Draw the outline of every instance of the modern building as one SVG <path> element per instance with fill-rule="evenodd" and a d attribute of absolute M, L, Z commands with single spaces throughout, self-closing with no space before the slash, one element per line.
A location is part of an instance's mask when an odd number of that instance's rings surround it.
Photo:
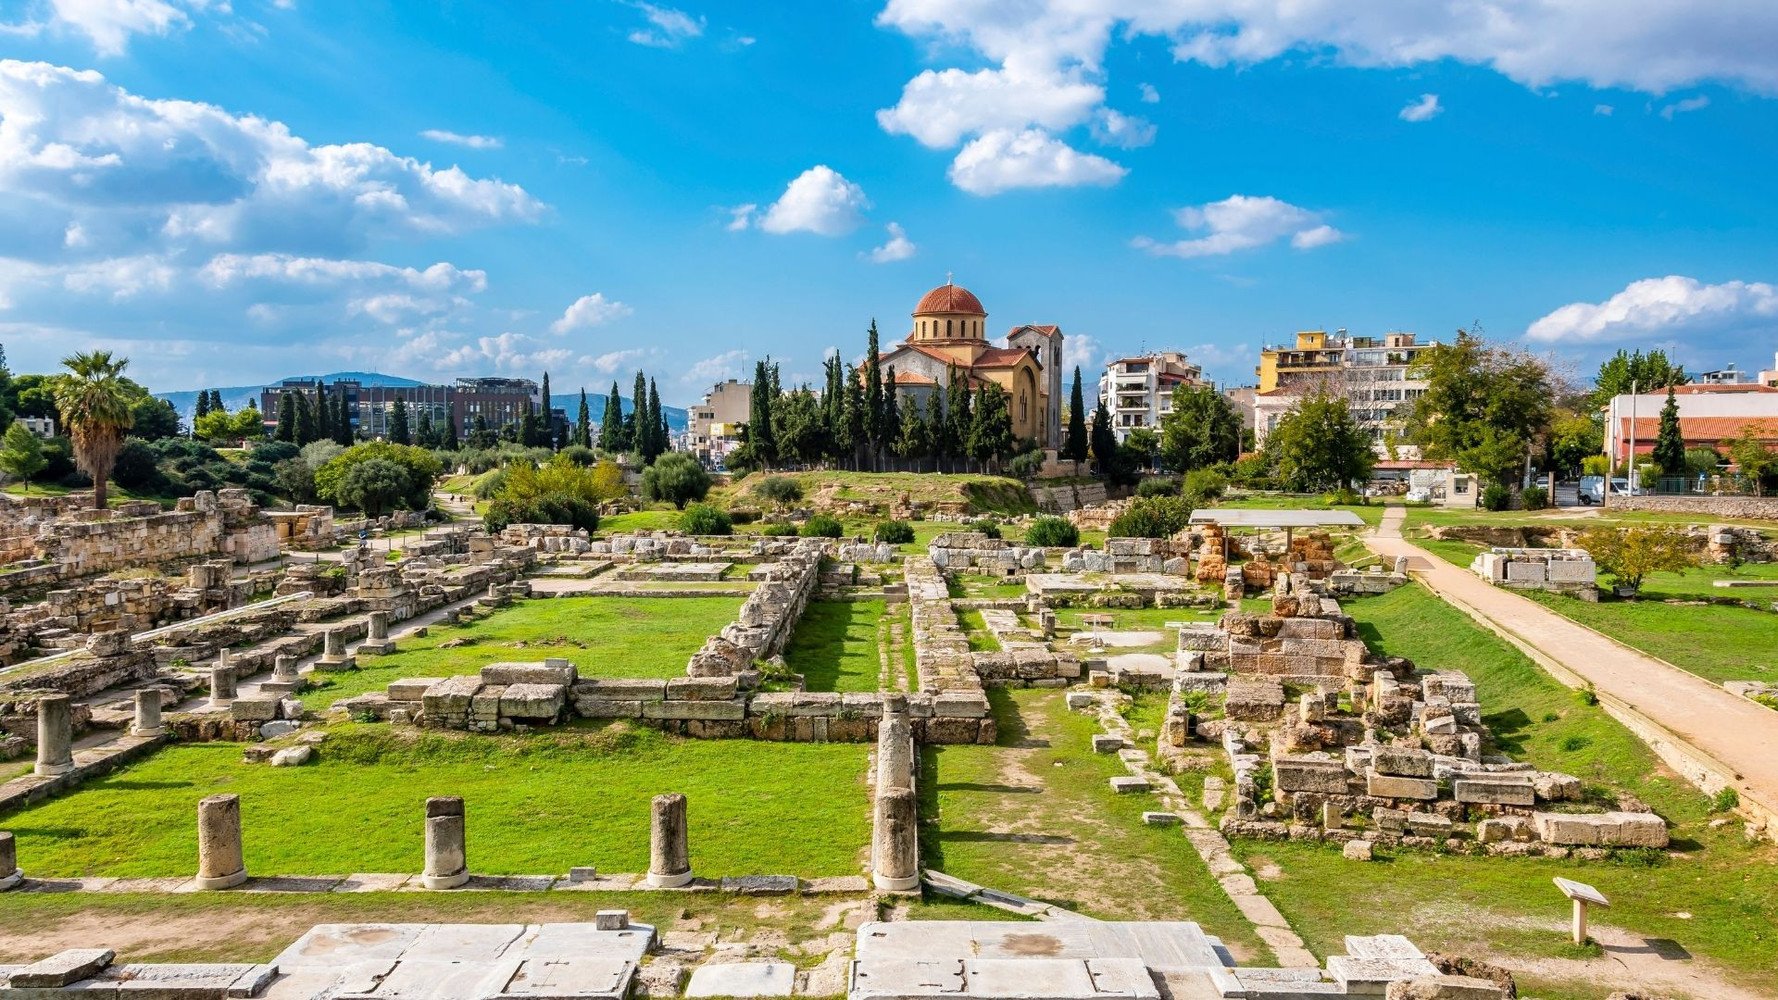
<path fill-rule="evenodd" d="M 36 437 L 47 440 L 56 437 L 56 422 L 53 418 L 21 416 L 17 418 Z"/>
<path fill-rule="evenodd" d="M 1698 383 L 1675 387 L 1674 394 L 1679 413 L 1681 434 L 1687 448 L 1704 447 L 1721 449 L 1724 441 L 1739 437 L 1749 428 L 1769 446 L 1778 446 L 1778 387 L 1746 383 Z M 1633 395 L 1623 394 L 1613 397 L 1606 406 L 1605 452 L 1616 466 L 1625 462 L 1633 447 L 1636 455 L 1651 455 L 1659 432 L 1660 413 L 1666 401 L 1666 389 Z"/>
<path fill-rule="evenodd" d="M 1013 328 L 1006 337 L 1006 347 L 994 347 L 986 337 L 986 312 L 976 295 L 949 281 L 924 295 L 912 313 L 913 327 L 903 343 L 878 356 L 886 375 L 893 368 L 895 390 L 902 406 L 924 406 L 933 392 L 942 392 L 954 373 L 972 387 L 992 383 L 1006 390 L 1014 437 L 1034 440 L 1042 447 L 1057 448 L 1061 440 L 1061 375 L 1064 334 L 1055 325 L 1024 325 Z"/>
<path fill-rule="evenodd" d="M 477 416 L 483 417 L 489 428 L 497 431 L 543 406 L 540 387 L 533 379 L 486 377 L 457 379 L 454 384 L 386 385 L 366 385 L 354 380 L 338 380 L 325 384 L 330 398 L 343 391 L 356 437 L 372 439 L 386 436 L 396 400 L 406 404 L 410 429 L 417 426 L 421 412 L 428 412 L 436 425 L 448 420 L 455 426 L 460 441 L 473 427 Z M 313 402 L 317 391 L 316 379 L 289 379 L 261 388 L 260 409 L 269 427 L 276 424 L 281 393 L 300 392 Z M 551 410 L 551 420 L 559 425 L 567 420 L 564 410 Z"/>
<path fill-rule="evenodd" d="M 752 384 L 731 379 L 716 384 L 704 396 L 701 402 L 690 409 L 686 446 L 701 462 L 712 465 L 720 464 L 731 450 L 741 442 L 741 429 L 751 415 Z"/>
<path fill-rule="evenodd" d="M 1380 337 L 1351 337 L 1343 328 L 1330 335 L 1322 330 L 1297 332 L 1294 345 L 1263 348 L 1256 373 L 1260 382 L 1255 393 L 1255 433 L 1259 444 L 1296 400 L 1320 388 L 1345 396 L 1358 423 L 1371 434 L 1374 451 L 1388 455 L 1392 445 L 1399 459 L 1417 458 L 1417 449 L 1393 441 L 1394 434 L 1400 430 L 1408 408 L 1426 390 L 1424 381 L 1410 377 L 1410 368 L 1420 352 L 1438 346 L 1438 342 L 1420 343 L 1412 332 L 1389 332 Z"/>
<path fill-rule="evenodd" d="M 1204 384 L 1201 366 L 1190 362 L 1183 352 L 1163 351 L 1114 360 L 1107 365 L 1099 380 L 1099 398 L 1106 405 L 1118 442 L 1124 443 L 1133 429 L 1146 428 L 1158 433 L 1162 419 L 1172 411 L 1172 392 L 1180 386 L 1195 387 Z"/>
<path fill-rule="evenodd" d="M 1694 384 L 1733 386 L 1755 384 L 1757 380 L 1755 374 L 1738 369 L 1737 365 L 1731 364 L 1722 369 L 1697 373 L 1693 380 Z"/>

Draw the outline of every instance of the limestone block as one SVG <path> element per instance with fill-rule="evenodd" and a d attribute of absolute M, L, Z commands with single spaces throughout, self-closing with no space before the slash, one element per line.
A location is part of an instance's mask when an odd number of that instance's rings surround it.
<path fill-rule="evenodd" d="M 268 722 L 278 719 L 280 712 L 280 701 L 274 697 L 246 698 L 236 698 L 229 706 L 230 718 L 236 721 L 255 722 Z"/>
<path fill-rule="evenodd" d="M 746 703 L 739 701 L 718 702 L 714 701 L 662 701 L 641 703 L 643 718 L 671 720 L 743 720 L 746 716 Z"/>
<path fill-rule="evenodd" d="M 1577 777 L 1556 772 L 1537 772 L 1531 777 L 1536 798 L 1548 801 L 1568 801 L 1580 799 L 1582 791 L 1581 781 Z"/>
<path fill-rule="evenodd" d="M 499 699 L 499 712 L 502 717 L 529 720 L 555 720 L 562 714 L 567 688 L 562 683 L 513 683 L 506 686 Z"/>
<path fill-rule="evenodd" d="M 423 678 L 402 679 L 391 682 L 386 689 L 389 700 L 393 702 L 421 702 L 427 691 L 435 684 L 440 682 L 442 678 Z"/>
<path fill-rule="evenodd" d="M 1367 775 L 1367 794 L 1377 797 L 1388 798 L 1400 798 L 1420 800 L 1436 800 L 1438 793 L 1438 786 L 1436 781 L 1430 778 L 1420 778 L 1379 774 L 1374 770 Z"/>
<path fill-rule="evenodd" d="M 589 697 L 593 698 L 628 701 L 660 701 L 665 698 L 666 682 L 662 680 L 609 678 L 583 678 L 573 686 L 574 696 L 578 699 Z"/>
<path fill-rule="evenodd" d="M 1146 793 L 1152 790 L 1150 782 L 1145 778 L 1133 776 L 1116 776 L 1109 779 L 1110 787 L 1114 793 L 1125 794 Z"/>
<path fill-rule="evenodd" d="M 1532 815 L 1540 839 L 1547 843 L 1574 846 L 1606 846 L 1667 847 L 1669 839 L 1666 823 L 1657 814 L 1645 813 L 1611 812 L 1600 814 L 1568 814 L 1539 812 Z"/>
<path fill-rule="evenodd" d="M 1343 760 L 1315 757 L 1293 756 L 1288 757 L 1280 756 L 1273 760 L 1275 786 L 1283 792 L 1307 792 L 1327 794 L 1345 794 L 1347 790 L 1347 771 Z"/>
<path fill-rule="evenodd" d="M 1508 583 L 1542 583 L 1547 581 L 1547 573 L 1546 564 L 1542 562 L 1524 561 L 1515 560 L 1507 563 L 1506 568 L 1506 579 Z"/>
<path fill-rule="evenodd" d="M 269 762 L 272 767 L 293 767 L 300 766 L 308 762 L 313 754 L 313 749 L 306 744 L 282 749 L 273 754 Z"/>
<path fill-rule="evenodd" d="M 989 706 L 985 695 L 977 693 L 945 692 L 937 695 L 934 700 L 934 712 L 937 717 L 979 719 L 988 717 Z"/>
<path fill-rule="evenodd" d="M 58 989 L 91 977 L 112 964 L 116 954 L 108 949 L 73 949 L 63 951 L 34 963 L 12 971 L 9 982 L 13 990 L 28 988 L 47 989 Z"/>
<path fill-rule="evenodd" d="M 1533 784 L 1529 779 L 1505 775 L 1493 775 L 1487 776 L 1471 775 L 1453 782 L 1454 799 L 1463 803 L 1531 806 L 1535 799 Z"/>
<path fill-rule="evenodd" d="M 1355 861 L 1370 861 L 1373 857 L 1373 846 L 1370 841 L 1358 839 L 1345 842 L 1342 848 L 1342 854 L 1345 859 Z"/>
<path fill-rule="evenodd" d="M 731 701 L 737 696 L 738 680 L 732 677 L 693 677 L 673 678 L 666 681 L 665 696 L 666 700 L 685 701 Z"/>
<path fill-rule="evenodd" d="M 1505 1000 L 1508 995 L 1503 988 L 1488 980 L 1464 976 L 1437 975 L 1398 980 L 1389 984 L 1384 995 L 1385 1000 Z"/>
<path fill-rule="evenodd" d="M 496 663 L 483 666 L 480 671 L 480 675 L 485 683 L 510 685 L 517 684 L 544 684 L 573 685 L 577 679 L 576 668 L 566 660 L 553 660 L 543 663 Z"/>
<path fill-rule="evenodd" d="M 1590 560 L 1552 560 L 1547 565 L 1546 574 L 1549 582 L 1558 583 L 1592 584 L 1597 580 L 1596 565 Z"/>
<path fill-rule="evenodd" d="M 640 701 L 589 697 L 578 697 L 575 703 L 577 713 L 586 718 L 640 718 L 642 714 L 642 707 L 645 703 Z"/>

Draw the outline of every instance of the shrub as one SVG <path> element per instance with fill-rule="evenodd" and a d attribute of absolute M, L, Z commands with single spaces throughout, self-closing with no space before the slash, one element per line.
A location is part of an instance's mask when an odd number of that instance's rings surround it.
<path fill-rule="evenodd" d="M 802 500 L 803 494 L 801 486 L 795 479 L 780 475 L 772 475 L 762 478 L 753 488 L 753 493 L 765 499 L 784 506 Z"/>
<path fill-rule="evenodd" d="M 154 448 L 147 443 L 135 438 L 128 438 L 118 452 L 112 472 L 112 478 L 119 486 L 132 491 L 145 491 L 165 481 L 158 467 L 158 456 Z"/>
<path fill-rule="evenodd" d="M 1522 507 L 1526 510 L 1540 510 L 1549 506 L 1549 499 L 1547 490 L 1543 487 L 1533 486 L 1523 490 L 1521 496 Z"/>
<path fill-rule="evenodd" d="M 597 461 L 597 456 L 593 449 L 582 445 L 571 445 L 561 450 L 560 454 L 573 464 L 585 467 L 592 467 Z"/>
<path fill-rule="evenodd" d="M 414 510 L 424 510 L 430 503 L 431 486 L 442 470 L 441 463 L 433 453 L 424 448 L 375 441 L 359 444 L 341 451 L 315 470 L 316 491 L 322 498 L 353 506 L 365 497 L 384 500 L 388 506 L 401 505 Z M 373 461 L 385 462 L 401 471 L 398 479 L 394 478 L 386 467 L 379 466 L 376 477 L 363 476 L 354 482 L 351 492 L 356 499 L 350 499 L 341 492 L 350 472 L 357 466 Z M 386 494 L 390 483 L 399 483 L 399 490 L 392 498 Z M 379 488 L 368 495 L 363 492 L 374 481 Z"/>
<path fill-rule="evenodd" d="M 1210 501 L 1220 498 L 1225 493 L 1229 478 L 1219 468 L 1202 468 L 1189 471 L 1184 477 L 1180 494 L 1198 498 L 1202 501 Z"/>
<path fill-rule="evenodd" d="M 1490 484 L 1483 489 L 1480 496 L 1480 505 L 1486 510 L 1496 512 L 1503 511 L 1507 509 L 1511 501 L 1511 494 L 1506 486 L 1499 484 Z"/>
<path fill-rule="evenodd" d="M 1042 470 L 1044 455 L 1040 452 L 1030 452 L 1016 456 L 1007 464 L 1007 471 L 1013 478 L 1030 479 L 1037 477 Z"/>
<path fill-rule="evenodd" d="M 1137 486 L 1136 495 L 1140 497 L 1178 496 L 1180 492 L 1179 482 L 1170 478 L 1162 477 L 1149 477 L 1142 480 Z"/>
<path fill-rule="evenodd" d="M 505 466 L 480 475 L 472 482 L 470 492 L 477 500 L 490 500 L 504 487 L 507 477 L 507 470 Z"/>
<path fill-rule="evenodd" d="M 591 532 L 598 528 L 599 516 L 596 505 L 585 498 L 565 491 L 553 491 L 528 495 L 501 495 L 490 502 L 484 521 L 489 531 L 496 532 L 513 523 L 544 524 L 565 524 Z"/>
<path fill-rule="evenodd" d="M 730 507 L 728 513 L 733 524 L 750 524 L 759 520 L 761 513 L 757 508 L 745 506 Z"/>
<path fill-rule="evenodd" d="M 1349 506 L 1365 505 L 1365 498 L 1356 491 L 1350 488 L 1342 488 L 1323 495 L 1323 502 L 1330 506 L 1342 505 Z"/>
<path fill-rule="evenodd" d="M 1735 788 L 1726 785 L 1712 797 L 1710 812 L 1730 812 L 1738 808 L 1740 804 L 1738 792 Z"/>
<path fill-rule="evenodd" d="M 269 440 L 255 444 L 248 455 L 251 461 L 261 461 L 271 464 L 295 458 L 301 453 L 301 449 L 292 442 Z"/>
<path fill-rule="evenodd" d="M 1620 584 L 1633 590 L 1639 590 L 1647 573 L 1663 571 L 1681 573 L 1696 564 L 1685 531 L 1671 525 L 1651 525 L 1627 528 L 1597 527 L 1584 532 L 1575 543 L 1591 555 L 1600 570 L 1612 576 Z"/>
<path fill-rule="evenodd" d="M 793 537 L 799 535 L 799 529 L 795 524 L 787 522 L 768 522 L 761 527 L 759 534 L 766 536 L 787 537 Z"/>
<path fill-rule="evenodd" d="M 844 528 L 840 521 L 830 516 L 823 514 L 818 514 L 809 518 L 800 529 L 800 535 L 804 537 L 815 537 L 838 538 L 844 534 Z"/>
<path fill-rule="evenodd" d="M 681 510 L 689 503 L 705 499 L 711 486 L 710 476 L 696 459 L 684 452 L 670 452 L 661 456 L 643 472 L 641 489 L 646 500 L 672 503 Z"/>
<path fill-rule="evenodd" d="M 1079 544 L 1079 530 L 1073 523 L 1062 517 L 1047 516 L 1037 518 L 1026 530 L 1024 540 L 1027 545 L 1045 547 L 1072 547 Z"/>
<path fill-rule="evenodd" d="M 896 520 L 881 522 L 875 527 L 874 538 L 879 542 L 897 545 L 908 544 L 914 541 L 914 530 L 907 522 Z"/>
<path fill-rule="evenodd" d="M 1000 539 L 1002 535 L 999 524 L 995 521 L 988 519 L 979 519 L 967 525 L 968 530 L 979 532 L 991 539 Z"/>
<path fill-rule="evenodd" d="M 680 516 L 680 530 L 688 534 L 699 535 L 728 535 L 732 533 L 732 520 L 728 514 L 711 504 L 699 502 L 688 505 Z"/>
<path fill-rule="evenodd" d="M 1108 530 L 1108 537 L 1136 537 L 1167 538 L 1186 527 L 1190 522 L 1191 505 L 1182 497 L 1150 497 L 1136 499 L 1129 509 L 1113 521 Z"/>
<path fill-rule="evenodd" d="M 599 504 L 618 498 L 626 493 L 614 463 L 602 462 L 592 468 L 579 466 L 559 455 L 539 468 L 522 458 L 483 478 L 497 483 L 490 493 L 490 506 L 485 521 L 490 531 L 498 531 L 509 523 L 534 523 L 567 524 L 590 531 L 597 530 Z"/>

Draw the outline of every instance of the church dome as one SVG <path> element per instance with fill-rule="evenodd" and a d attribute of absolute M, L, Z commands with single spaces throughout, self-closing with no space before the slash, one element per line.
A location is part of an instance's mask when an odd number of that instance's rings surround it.
<path fill-rule="evenodd" d="M 948 282 L 931 290 L 922 297 L 914 311 L 915 316 L 927 314 L 968 314 L 986 316 L 985 310 L 976 296 L 965 288 Z"/>

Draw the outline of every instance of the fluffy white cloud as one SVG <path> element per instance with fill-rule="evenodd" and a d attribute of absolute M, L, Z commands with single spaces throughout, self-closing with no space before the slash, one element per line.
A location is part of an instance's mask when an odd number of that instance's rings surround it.
<path fill-rule="evenodd" d="M 952 148 L 967 136 L 993 129 L 1020 129 L 1033 125 L 1056 131 L 1086 121 L 1105 96 L 1101 87 L 1047 72 L 1029 74 L 1010 69 L 967 72 L 957 69 L 923 71 L 906 85 L 898 105 L 877 112 L 878 123 L 890 134 L 907 134 L 930 148 Z"/>
<path fill-rule="evenodd" d="M 917 246 L 907 238 L 905 231 L 899 223 L 891 222 L 887 224 L 888 239 L 885 243 L 861 255 L 874 263 L 889 263 L 909 259 L 917 253 Z"/>
<path fill-rule="evenodd" d="M 1070 333 L 1064 338 L 1064 373 L 1065 381 L 1071 377 L 1072 368 L 1079 367 L 1082 371 L 1083 394 L 1089 404 L 1095 392 L 1099 371 L 1107 359 L 1107 354 L 1097 339 L 1090 334 Z"/>
<path fill-rule="evenodd" d="M 100 55 L 113 56 L 123 54 L 132 36 L 140 34 L 163 36 L 188 27 L 192 22 L 191 13 L 212 9 L 225 14 L 230 10 L 226 0 L 216 3 L 203 0 L 41 0 L 35 3 L 21 4 L 26 20 L 0 24 L 0 34 L 35 35 L 47 30 L 70 31 L 85 36 Z"/>
<path fill-rule="evenodd" d="M 463 134 L 447 130 L 435 129 L 426 129 L 419 133 L 421 137 L 432 141 L 479 150 L 499 149 L 503 147 L 503 140 L 498 137 L 472 134 Z"/>
<path fill-rule="evenodd" d="M 610 375 L 632 362 L 656 355 L 656 351 L 643 348 L 634 348 L 607 352 L 594 356 L 583 356 L 580 360 L 580 365 L 600 375 Z"/>
<path fill-rule="evenodd" d="M 562 347 L 553 347 L 535 337 L 509 331 L 493 336 L 478 337 L 435 357 L 433 367 L 439 371 L 474 370 L 516 374 L 535 371 L 567 363 L 575 357 L 575 351 Z"/>
<path fill-rule="evenodd" d="M 1411 101 L 1400 110 L 1398 116 L 1401 120 L 1415 123 L 1427 121 L 1441 114 L 1444 109 L 1441 105 L 1438 95 L 1431 93 L 1421 94 L 1417 100 Z"/>
<path fill-rule="evenodd" d="M 1601 103 L 1594 106 L 1593 113 L 1600 116 L 1611 116 L 1615 110 L 1613 105 Z"/>
<path fill-rule="evenodd" d="M 775 234 L 805 231 L 827 236 L 843 235 L 856 229 L 862 221 L 862 213 L 871 206 L 861 187 L 825 165 L 818 165 L 808 169 L 790 182 L 782 196 L 756 217 L 756 223 L 760 229 Z M 737 208 L 729 229 L 742 228 L 755 221 L 752 205 Z"/>
<path fill-rule="evenodd" d="M 633 311 L 631 307 L 621 302 L 608 299 L 601 293 L 593 293 L 579 298 L 566 309 L 561 317 L 550 326 L 553 333 L 562 334 L 588 329 L 619 318 L 630 315 Z"/>
<path fill-rule="evenodd" d="M 1133 149 L 1151 144 L 1155 140 L 1156 126 L 1143 118 L 1125 115 L 1113 109 L 1103 107 L 1094 117 L 1090 129 L 1093 138 L 1101 144 L 1126 149 Z"/>
<path fill-rule="evenodd" d="M 1160 97 L 1158 90 L 1151 84 L 1144 82 L 1139 85 L 1140 98 L 1143 103 L 1159 103 Z"/>
<path fill-rule="evenodd" d="M 712 384 L 741 374 L 741 367 L 750 357 L 745 349 L 734 349 L 695 362 L 680 375 L 679 380 L 682 384 L 695 385 Z"/>
<path fill-rule="evenodd" d="M 631 42 L 651 47 L 666 48 L 675 48 L 687 40 L 703 35 L 706 23 L 703 17 L 694 17 L 680 10 L 644 2 L 636 2 L 631 5 L 643 13 L 649 27 L 635 29 L 627 36 Z"/>
<path fill-rule="evenodd" d="M 947 176 L 959 188 L 975 195 L 994 195 L 1011 189 L 1114 184 L 1127 173 L 1127 169 L 1103 157 L 1078 151 L 1040 129 L 1028 129 L 1023 131 L 993 130 L 967 143 L 953 161 Z"/>
<path fill-rule="evenodd" d="M 1710 104 L 1709 97 L 1698 95 L 1690 98 L 1686 98 L 1667 105 L 1661 109 L 1660 114 L 1664 119 L 1671 121 L 1678 114 L 1683 114 L 1703 109 Z"/>
<path fill-rule="evenodd" d="M 1189 231 L 1200 231 L 1203 235 L 1168 243 L 1159 242 L 1145 236 L 1136 238 L 1132 244 L 1157 256 L 1198 257 L 1224 255 L 1257 248 L 1288 238 L 1293 247 L 1302 250 L 1328 245 L 1344 238 L 1343 233 L 1322 221 L 1322 215 L 1269 196 L 1234 195 L 1223 200 L 1199 206 L 1182 208 L 1175 213 L 1177 224 Z"/>
<path fill-rule="evenodd" d="M 1530 324 L 1525 335 L 1530 340 L 1553 343 L 1642 341 L 1658 337 L 1729 336 L 1768 337 L 1778 316 L 1778 287 L 1768 283 L 1735 281 L 1707 285 L 1691 277 L 1672 275 L 1635 281 L 1601 303 L 1577 302 L 1563 306 Z"/>

